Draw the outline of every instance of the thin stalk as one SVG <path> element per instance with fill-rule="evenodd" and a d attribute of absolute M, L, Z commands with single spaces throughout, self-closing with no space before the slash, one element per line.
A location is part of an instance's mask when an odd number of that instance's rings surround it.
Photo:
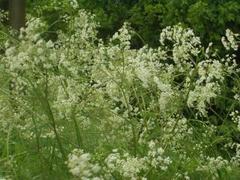
<path fill-rule="evenodd" d="M 48 111 L 48 114 L 47 112 L 50 122 L 51 120 L 51 123 L 55 136 L 57 142 L 61 153 L 63 157 L 63 159 L 66 159 L 66 155 L 62 144 L 60 138 L 59 133 L 58 135 L 56 124 L 53 113 L 51 109 L 50 105 L 47 99 L 46 98 L 46 103 Z"/>
<path fill-rule="evenodd" d="M 9 128 L 7 136 L 6 145 L 6 151 L 7 159 L 9 159 L 9 145 L 10 135 L 11 129 Z"/>
<path fill-rule="evenodd" d="M 137 139 L 135 127 L 133 123 L 131 123 L 130 122 L 133 136 L 134 152 L 135 157 L 137 153 Z M 126 95 L 124 91 L 121 87 L 122 86 L 119 86 L 123 96 L 125 102 L 127 107 L 128 113 L 129 115 L 131 111 L 130 108 L 129 103 L 127 99 Z"/>
<path fill-rule="evenodd" d="M 125 103 L 128 113 L 129 115 L 131 111 L 130 108 L 129 103 L 124 90 L 119 83 L 114 80 L 114 77 L 110 76 L 112 75 L 108 73 L 109 72 L 103 71 L 105 73 L 111 77 L 112 77 L 112 81 L 116 83 L 118 86 L 123 96 Z M 137 139 L 136 135 L 135 128 L 134 124 L 130 121 L 127 121 L 130 123 L 132 131 L 133 138 L 134 148 L 134 153 L 136 156 L 137 148 Z"/>
<path fill-rule="evenodd" d="M 79 148 L 82 147 L 83 147 L 83 143 L 80 131 L 78 124 L 75 117 L 75 112 L 76 106 L 75 106 L 72 113 L 72 118 L 74 122 L 76 137 L 77 137 L 77 141 Z"/>
<path fill-rule="evenodd" d="M 51 107 L 49 103 L 48 98 L 41 93 L 38 88 L 37 88 L 29 81 L 31 84 L 34 90 L 35 91 L 40 102 L 47 115 L 50 122 L 51 127 L 52 126 L 55 137 L 61 153 L 63 157 L 64 161 L 66 158 L 66 154 L 65 154 L 63 146 L 61 142 L 60 137 L 57 131 L 57 128 L 55 120 Z"/>

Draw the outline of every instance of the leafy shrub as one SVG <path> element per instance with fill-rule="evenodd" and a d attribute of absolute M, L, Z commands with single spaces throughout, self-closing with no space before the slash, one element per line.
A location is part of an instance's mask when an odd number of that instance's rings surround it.
<path fill-rule="evenodd" d="M 209 41 L 219 44 L 218 40 L 224 33 L 225 29 L 230 28 L 235 31 L 239 31 L 239 22 L 238 17 L 240 5 L 237 1 L 226 0 L 222 1 L 210 1 L 206 0 L 202 1 L 196 0 L 181 0 L 177 1 L 173 0 L 164 1 L 160 1 L 142 0 L 134 6 L 131 10 L 130 22 L 139 30 L 139 34 L 148 42 L 152 45 L 158 45 L 157 36 L 162 28 L 174 25 L 180 22 L 184 24 L 185 26 L 190 27 L 200 36 L 206 46 Z"/>
<path fill-rule="evenodd" d="M 136 32 L 132 39 L 132 47 L 139 48 L 147 43 L 152 47 L 157 47 L 159 44 L 158 37 L 162 29 L 167 26 L 171 26 L 180 23 L 186 27 L 192 28 L 197 35 L 202 39 L 202 43 L 207 46 L 208 42 L 213 42 L 220 48 L 220 42 L 219 40 L 224 33 L 225 29 L 229 28 L 236 32 L 240 31 L 240 22 L 238 15 L 240 12 L 240 3 L 233 0 L 218 0 L 214 1 L 206 0 L 163 0 L 159 1 L 147 0 L 103 0 L 99 1 L 93 0 L 74 0 L 70 1 L 66 0 L 54 0 L 50 1 L 46 0 L 27 0 L 28 7 L 27 10 L 32 16 L 39 17 L 44 17 L 49 26 L 47 37 L 56 40 L 57 36 L 56 32 L 60 29 L 67 31 L 65 28 L 67 27 L 65 23 L 61 17 L 65 15 L 72 15 L 76 13 L 79 8 L 87 9 L 96 15 L 96 19 L 101 25 L 98 29 L 99 34 L 98 37 L 108 40 L 123 24 L 126 20 L 131 23 Z M 4 0 L 0 5 L 3 4 Z"/>

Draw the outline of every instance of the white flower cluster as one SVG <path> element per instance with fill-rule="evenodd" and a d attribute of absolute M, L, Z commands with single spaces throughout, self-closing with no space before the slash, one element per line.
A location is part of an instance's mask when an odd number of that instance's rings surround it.
<path fill-rule="evenodd" d="M 70 0 L 70 5 L 75 9 L 79 8 L 79 5 L 77 0 Z"/>
<path fill-rule="evenodd" d="M 237 93 L 234 97 L 234 99 L 235 99 L 240 102 L 240 95 L 238 94 Z"/>
<path fill-rule="evenodd" d="M 81 9 L 75 16 L 65 16 L 68 32 L 58 32 L 58 39 L 54 42 L 46 40 L 42 37 L 44 35 L 45 25 L 40 19 L 31 19 L 28 23 L 26 28 L 21 30 L 18 42 L 7 42 L 5 55 L 1 56 L 1 70 L 7 74 L 5 79 L 0 79 L 3 85 L 0 96 L 0 139 L 6 139 L 9 132 L 17 132 L 21 138 L 35 144 L 35 137 L 40 145 L 47 140 L 52 141 L 57 140 L 58 144 L 55 151 L 60 152 L 62 141 L 70 146 L 77 144 L 81 147 L 89 146 L 94 145 L 99 159 L 94 160 L 90 154 L 78 149 L 74 150 L 68 157 L 67 164 L 72 175 L 80 179 L 109 179 L 136 179 L 156 177 L 160 179 L 170 179 L 174 176 L 187 179 L 199 164 L 202 170 L 211 172 L 215 176 L 216 171 L 228 165 L 228 161 L 221 157 L 215 158 L 209 158 L 205 151 L 212 144 L 211 140 L 217 135 L 217 127 L 213 126 L 209 116 L 213 107 L 218 105 L 217 101 L 225 92 L 226 82 L 232 74 L 236 74 L 237 65 L 234 56 L 228 55 L 222 58 L 213 53 L 212 44 L 205 50 L 191 29 L 184 29 L 180 24 L 163 30 L 160 36 L 160 47 L 152 48 L 145 46 L 139 49 L 131 49 L 131 36 L 133 32 L 129 24 L 125 23 L 121 29 L 106 43 L 96 37 L 98 24 L 94 21 L 94 16 Z M 204 160 L 201 165 L 197 162 L 192 166 L 191 158 L 199 159 L 200 153 Z M 239 126 L 239 114 L 232 114 L 234 122 Z M 228 32 L 228 37 L 231 41 L 232 34 Z M 237 85 L 235 85 L 234 93 L 238 92 Z M 52 149 L 52 143 L 45 149 Z M 240 98 L 235 95 L 237 102 Z M 180 168 L 175 168 L 176 163 Z M 206 138 L 211 134 L 212 138 Z M 197 150 L 192 152 L 193 147 Z M 175 162 L 176 158 L 179 162 Z"/>
<path fill-rule="evenodd" d="M 168 167 L 172 162 L 170 158 L 165 156 L 164 154 L 165 152 L 163 148 L 159 147 L 157 147 L 156 143 L 154 141 L 150 141 L 149 143 L 148 160 L 152 167 L 157 168 L 155 169 L 160 169 L 164 171 L 165 171 L 169 168 Z"/>
<path fill-rule="evenodd" d="M 179 25 L 172 27 L 168 27 L 163 30 L 160 35 L 160 42 L 162 45 L 166 45 L 170 42 L 173 43 L 173 47 L 172 51 L 173 55 L 173 60 L 174 60 L 176 64 L 180 65 L 182 61 L 183 62 L 188 61 L 192 61 L 193 57 L 198 55 L 200 52 L 201 45 L 200 38 L 195 36 L 193 30 L 191 29 L 185 29 Z"/>
<path fill-rule="evenodd" d="M 177 147 L 177 146 L 181 141 L 182 140 L 190 135 L 192 135 L 193 132 L 192 128 L 189 127 L 187 123 L 187 119 L 178 115 L 176 115 L 174 116 L 169 118 L 163 125 L 163 132 L 164 132 L 162 136 L 163 136 L 162 140 L 167 144 L 169 144 L 173 149 Z"/>
<path fill-rule="evenodd" d="M 225 66 L 224 67 L 220 60 L 210 59 L 197 63 L 197 71 L 198 80 L 197 78 L 195 89 L 190 91 L 189 93 L 188 100 L 187 102 L 189 107 L 193 107 L 196 106 L 196 107 L 204 117 L 205 116 L 207 115 L 207 110 L 206 110 L 208 106 L 211 102 L 211 100 L 218 96 L 221 92 L 220 84 L 224 81 L 224 76 L 223 76 L 227 70 Z"/>
<path fill-rule="evenodd" d="M 232 117 L 232 121 L 237 124 L 237 128 L 240 132 L 240 114 L 238 110 L 231 112 L 230 116 Z"/>
<path fill-rule="evenodd" d="M 0 23 L 1 23 L 6 20 L 7 20 L 8 16 L 8 13 L 5 11 L 1 9 L 0 10 Z"/>
<path fill-rule="evenodd" d="M 119 48 L 128 49 L 130 48 L 130 43 L 132 31 L 131 32 L 130 26 L 129 24 L 125 22 L 122 27 L 118 32 L 116 32 L 110 40 L 111 43 L 116 43 L 117 39 L 119 41 L 118 43 L 121 47 Z"/>
<path fill-rule="evenodd" d="M 146 162 L 145 158 L 139 158 L 130 156 L 128 153 L 125 153 L 122 157 L 120 154 L 117 150 L 114 150 L 113 153 L 109 154 L 105 160 L 105 162 L 107 169 L 110 173 L 118 172 L 121 176 L 125 178 L 129 178 L 133 180 L 139 179 L 139 174 L 148 167 L 146 167 Z"/>
<path fill-rule="evenodd" d="M 222 37 L 222 40 L 221 38 L 223 46 L 227 49 L 225 50 L 229 50 L 232 49 L 236 51 L 236 49 L 237 51 L 239 46 L 238 43 L 240 43 L 236 40 L 239 38 L 239 34 L 235 34 L 229 29 L 227 29 L 226 32 L 226 37 Z"/>
<path fill-rule="evenodd" d="M 214 179 L 218 179 L 219 177 L 219 170 L 226 169 L 227 171 L 231 171 L 231 168 L 228 160 L 224 159 L 220 156 L 216 157 L 217 158 L 213 157 L 207 157 L 204 163 L 205 164 L 201 166 L 196 170 L 200 171 L 204 171 L 208 172 L 212 174 Z"/>
<path fill-rule="evenodd" d="M 70 172 L 71 172 L 72 175 L 80 178 L 83 180 L 91 179 L 96 180 L 100 180 L 100 179 L 97 175 L 99 172 L 101 168 L 100 167 L 98 164 L 93 164 L 91 161 L 91 155 L 88 153 L 84 153 L 83 150 L 79 149 L 74 149 L 71 154 L 68 155 L 68 161 L 66 162 Z"/>
<path fill-rule="evenodd" d="M 211 99 L 217 97 L 217 93 L 215 93 L 219 91 L 218 85 L 217 87 L 215 83 L 207 83 L 206 86 L 196 86 L 194 90 L 190 92 L 189 91 L 188 101 L 188 103 L 187 101 L 189 107 L 193 107 L 196 106 L 199 111 L 202 115 L 206 116 L 207 114 L 206 108 L 210 103 Z M 196 105 L 195 104 L 196 102 Z"/>
<path fill-rule="evenodd" d="M 180 179 L 189 180 L 191 179 L 188 174 L 188 172 L 186 172 L 182 174 L 180 173 L 176 173 L 176 178 L 175 176 L 174 180 L 176 179 L 176 180 Z"/>
<path fill-rule="evenodd" d="M 127 153 L 125 153 L 122 155 L 117 151 L 119 150 L 113 150 L 113 152 L 107 156 L 106 160 L 105 158 L 106 170 L 109 174 L 110 173 L 118 172 L 120 175 L 126 178 L 134 179 L 138 179 L 144 176 L 139 176 L 145 172 L 149 171 L 149 169 L 153 168 L 157 171 L 161 170 L 162 171 L 166 171 L 172 162 L 169 157 L 166 156 L 164 150 L 160 147 L 153 141 L 152 141 L 148 143 L 149 149 L 147 155 L 147 156 L 141 158 L 135 157 L 133 157 Z"/>
<path fill-rule="evenodd" d="M 231 149 L 235 150 L 235 156 L 232 157 L 230 161 L 234 166 L 239 167 L 240 163 L 240 144 L 238 143 L 232 143 L 230 147 L 231 147 Z"/>

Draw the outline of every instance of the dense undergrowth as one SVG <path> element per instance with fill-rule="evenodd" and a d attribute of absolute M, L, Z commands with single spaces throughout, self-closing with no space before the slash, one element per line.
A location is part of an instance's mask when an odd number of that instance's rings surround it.
<path fill-rule="evenodd" d="M 98 24 L 94 20 L 94 16 L 81 9 L 76 16 L 65 16 L 67 32 L 58 31 L 58 39 L 54 42 L 44 39 L 47 27 L 39 18 L 29 19 L 26 29 L 22 29 L 18 37 L 10 36 L 2 40 L 4 45 L 0 59 L 0 179 L 129 179 L 237 179 L 240 175 L 240 115 L 238 111 L 240 106 L 240 89 L 239 66 L 236 62 L 234 52 L 237 46 L 239 36 L 227 29 L 222 41 L 226 51 L 219 53 L 211 42 L 208 47 L 203 47 L 199 38 L 195 36 L 191 29 L 183 28 L 180 24 L 163 29 L 159 38 L 160 46 L 156 48 L 151 48 L 146 45 L 140 49 L 131 49 L 131 37 L 135 32 L 127 22 L 107 43 L 96 37 Z"/>

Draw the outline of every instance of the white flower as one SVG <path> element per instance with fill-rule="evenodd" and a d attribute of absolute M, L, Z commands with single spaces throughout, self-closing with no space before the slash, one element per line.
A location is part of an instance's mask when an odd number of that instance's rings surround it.
<path fill-rule="evenodd" d="M 70 0 L 70 5 L 75 9 L 77 9 L 79 6 L 78 2 L 76 1 L 78 0 Z"/>
<path fill-rule="evenodd" d="M 128 153 L 126 153 L 122 156 L 117 152 L 116 151 L 111 154 L 109 154 L 105 161 L 107 168 L 110 172 L 114 172 L 114 171 L 118 172 L 125 178 L 138 179 L 139 176 L 137 175 L 147 168 L 146 166 L 146 162 L 145 158 L 139 158 L 130 156 Z"/>
<path fill-rule="evenodd" d="M 227 49 L 225 50 L 229 50 L 232 49 L 236 51 L 237 49 L 238 51 L 238 43 L 236 39 L 239 37 L 239 34 L 235 34 L 229 29 L 227 29 L 226 32 L 226 38 L 224 37 L 222 37 L 222 40 L 221 38 L 223 46 Z"/>
<path fill-rule="evenodd" d="M 101 170 L 100 166 L 97 164 L 95 164 L 91 163 L 91 155 L 88 153 L 84 153 L 83 150 L 78 149 L 74 149 L 71 154 L 69 154 L 67 163 L 69 170 L 72 174 L 74 176 L 82 178 L 82 179 L 87 178 L 91 178 L 96 177 L 95 175 Z"/>
<path fill-rule="evenodd" d="M 169 168 L 168 167 L 172 162 L 168 156 L 167 158 L 164 154 L 165 152 L 163 148 L 159 147 L 157 147 L 157 145 L 154 141 L 150 141 L 148 145 L 149 146 L 148 157 L 147 155 L 147 160 L 152 167 L 154 168 L 158 168 L 164 171 L 165 171 Z"/>

